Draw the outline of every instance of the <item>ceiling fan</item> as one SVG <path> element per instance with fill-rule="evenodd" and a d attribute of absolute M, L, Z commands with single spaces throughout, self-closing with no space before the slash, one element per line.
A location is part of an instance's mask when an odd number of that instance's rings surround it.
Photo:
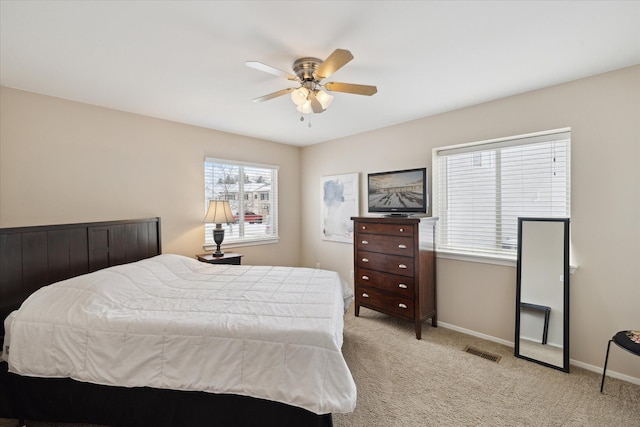
<path fill-rule="evenodd" d="M 284 77 L 291 81 L 299 83 L 299 87 L 290 87 L 253 99 L 253 102 L 262 102 L 290 93 L 293 101 L 297 106 L 298 111 L 304 114 L 325 112 L 334 97 L 321 89 L 323 88 L 329 91 L 371 96 L 377 92 L 376 86 L 334 82 L 320 83 L 349 62 L 354 58 L 350 51 L 342 49 L 336 49 L 324 61 L 313 57 L 305 57 L 297 59 L 293 64 L 293 74 L 256 61 L 247 61 L 246 65 L 252 68 L 278 76 Z"/>

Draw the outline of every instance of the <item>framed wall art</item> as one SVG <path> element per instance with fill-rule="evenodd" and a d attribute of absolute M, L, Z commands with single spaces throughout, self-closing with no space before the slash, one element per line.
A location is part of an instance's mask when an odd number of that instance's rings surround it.
<path fill-rule="evenodd" d="M 335 175 L 322 177 L 321 182 L 322 189 L 321 190 L 321 227 L 323 239 L 337 242 L 352 243 L 353 237 L 353 222 L 350 217 L 359 215 L 359 173 L 351 173 L 349 174 Z"/>

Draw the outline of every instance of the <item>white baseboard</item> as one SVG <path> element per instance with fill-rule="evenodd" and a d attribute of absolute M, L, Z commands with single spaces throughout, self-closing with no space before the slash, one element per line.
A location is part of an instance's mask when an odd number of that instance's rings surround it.
<path fill-rule="evenodd" d="M 514 343 L 509 341 L 498 338 L 467 329 L 463 328 L 450 324 L 444 322 L 438 321 L 437 323 L 438 327 L 442 327 L 473 336 L 483 339 L 501 344 L 510 347 L 514 348 Z"/>
<path fill-rule="evenodd" d="M 513 348 L 515 343 L 505 340 L 453 325 L 444 322 L 438 321 L 438 326 L 490 341 L 498 343 Z M 607 376 L 625 381 L 636 385 L 640 385 L 640 378 L 637 378 L 630 376 L 608 369 L 607 372 Z M 596 366 L 581 362 L 574 359 L 570 359 L 570 364 L 577 367 L 600 374 L 602 374 L 603 367 Z"/>
<path fill-rule="evenodd" d="M 640 378 L 637 378 L 630 376 L 614 371 L 607 369 L 607 376 L 625 381 L 636 385 L 640 385 Z M 570 359 L 570 364 L 574 366 L 582 368 L 589 371 L 595 372 L 601 375 L 602 373 L 603 367 L 600 367 L 592 365 L 572 359 Z"/>

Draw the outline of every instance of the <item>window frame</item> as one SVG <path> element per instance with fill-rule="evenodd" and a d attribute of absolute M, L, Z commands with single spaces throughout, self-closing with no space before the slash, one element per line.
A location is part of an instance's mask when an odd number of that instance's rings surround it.
<path fill-rule="evenodd" d="M 484 152 L 488 149 L 505 149 L 556 140 L 567 140 L 566 147 L 566 173 L 564 190 L 566 215 L 561 217 L 570 218 L 571 212 L 571 128 L 562 128 L 546 131 L 454 145 L 437 147 L 432 150 L 432 167 L 433 217 L 440 217 L 441 223 L 446 221 L 446 214 L 443 210 L 442 188 L 445 188 L 443 183 L 441 159 L 451 154 L 472 153 L 472 168 L 485 168 L 484 159 L 476 164 L 477 159 L 476 154 Z M 438 227 L 437 239 L 438 256 L 444 258 L 501 265 L 515 266 L 517 255 L 517 239 L 513 250 L 506 250 L 496 245 L 492 250 L 476 248 L 471 245 L 456 248 L 451 245 L 443 244 L 446 236 L 446 229 L 442 225 Z M 496 228 L 493 232 L 497 239 L 501 232 L 498 228 L 502 215 L 506 216 L 503 210 L 497 210 L 495 214 Z M 496 173 L 494 190 L 497 196 L 493 200 L 499 205 L 498 201 L 501 194 L 499 172 Z M 517 223 L 517 216 L 536 216 L 523 211 L 515 217 Z"/>
<path fill-rule="evenodd" d="M 213 165 L 222 165 L 238 169 L 238 177 L 246 176 L 244 168 L 263 169 L 271 173 L 270 196 L 268 200 L 253 200 L 260 197 L 250 197 L 249 192 L 245 192 L 245 183 L 243 179 L 237 181 L 237 192 L 225 195 L 225 199 L 239 203 L 236 208 L 232 207 L 235 216 L 237 211 L 241 219 L 252 202 L 258 201 L 260 208 L 264 210 L 265 203 L 269 205 L 268 213 L 269 219 L 265 223 L 271 233 L 263 237 L 244 234 L 246 230 L 246 221 L 238 220 L 236 224 L 230 225 L 226 224 L 222 225 L 226 232 L 223 244 L 227 248 L 279 243 L 278 212 L 278 184 L 279 166 L 275 165 L 254 163 L 206 156 L 203 163 L 204 205 L 203 218 L 210 200 L 215 199 L 215 194 L 209 193 L 209 188 L 215 188 L 215 179 L 208 170 Z M 204 239 L 203 249 L 208 250 L 215 249 L 216 245 L 213 240 L 212 233 L 215 224 L 205 223 L 203 239 Z M 228 235 L 232 226 L 237 226 L 239 236 Z"/>

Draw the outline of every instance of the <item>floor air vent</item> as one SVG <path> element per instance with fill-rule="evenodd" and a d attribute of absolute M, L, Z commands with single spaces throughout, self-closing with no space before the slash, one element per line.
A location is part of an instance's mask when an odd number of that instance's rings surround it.
<path fill-rule="evenodd" d="M 501 360 L 501 356 L 485 352 L 479 349 L 473 347 L 467 346 L 464 351 L 471 354 L 478 356 L 496 363 L 500 361 Z"/>

